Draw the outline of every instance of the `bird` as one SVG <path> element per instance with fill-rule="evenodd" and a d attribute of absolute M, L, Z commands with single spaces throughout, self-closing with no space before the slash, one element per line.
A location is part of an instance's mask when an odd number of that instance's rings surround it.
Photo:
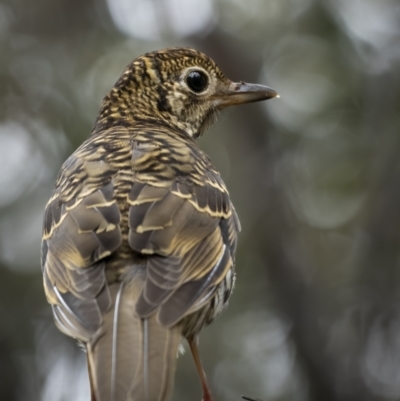
<path fill-rule="evenodd" d="M 85 348 L 92 401 L 168 401 L 172 391 L 179 347 L 185 338 L 188 342 L 202 386 L 204 401 L 213 400 L 201 362 L 198 347 L 198 336 L 203 327 L 209 325 L 227 304 L 235 279 L 235 255 L 240 222 L 224 182 L 208 156 L 201 150 L 196 141 L 217 118 L 219 112 L 229 106 L 276 98 L 277 92 L 267 86 L 230 81 L 213 60 L 201 52 L 188 48 L 169 48 L 147 53 L 133 60 L 125 69 L 111 90 L 104 98 L 90 135 L 62 165 L 44 213 L 41 259 L 45 295 L 52 309 L 55 324 L 61 332 L 77 340 Z"/>

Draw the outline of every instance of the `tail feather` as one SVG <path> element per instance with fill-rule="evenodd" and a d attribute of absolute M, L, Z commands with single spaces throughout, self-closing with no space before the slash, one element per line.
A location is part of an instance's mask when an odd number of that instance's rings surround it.
<path fill-rule="evenodd" d="M 87 346 L 89 368 L 95 401 L 167 401 L 171 393 L 175 374 L 178 347 L 180 342 L 181 330 L 179 326 L 171 328 L 162 327 L 157 323 L 155 315 L 148 318 L 144 321 L 135 314 L 135 307 L 142 285 L 136 279 L 128 283 L 111 285 L 110 289 L 114 304 L 113 309 L 105 314 L 102 332 Z"/>

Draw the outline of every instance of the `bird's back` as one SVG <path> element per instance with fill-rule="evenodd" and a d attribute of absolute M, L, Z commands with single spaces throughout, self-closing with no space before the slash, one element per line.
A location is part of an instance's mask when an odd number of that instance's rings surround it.
<path fill-rule="evenodd" d="M 222 180 L 208 158 L 197 146 L 195 142 L 181 133 L 163 126 L 141 123 L 129 128 L 116 127 L 93 134 L 64 164 L 58 177 L 55 189 L 46 209 L 43 257 L 46 294 L 52 305 L 58 326 L 63 332 L 88 344 L 91 370 L 97 388 L 106 387 L 102 392 L 110 393 L 112 385 L 117 390 L 116 377 L 121 380 L 121 370 L 128 372 L 129 389 L 144 383 L 143 373 L 136 382 L 134 371 L 143 372 L 144 355 L 127 353 L 126 344 L 141 343 L 145 349 L 167 353 L 169 366 L 173 366 L 180 337 L 196 335 L 205 324 L 209 324 L 223 308 L 233 285 L 234 254 L 239 223 Z M 136 362 L 135 370 L 117 366 L 125 360 L 130 364 Z M 147 338 L 134 338 L 145 331 Z M 133 337 L 128 341 L 122 341 L 121 336 Z M 167 391 L 171 384 L 156 391 Z M 150 376 L 154 380 L 158 377 L 153 371 Z M 144 319 L 150 327 L 142 327 Z M 106 355 L 98 350 L 108 349 Z M 168 368 L 172 378 L 174 369 Z M 160 366 L 160 374 L 166 374 Z"/>

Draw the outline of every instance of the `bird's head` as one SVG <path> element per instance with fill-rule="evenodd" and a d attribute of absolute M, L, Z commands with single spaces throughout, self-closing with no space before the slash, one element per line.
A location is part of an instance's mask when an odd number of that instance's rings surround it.
<path fill-rule="evenodd" d="M 270 99 L 277 96 L 277 92 L 265 86 L 241 82 L 235 83 L 226 78 L 214 61 L 204 54 L 192 49 L 182 48 L 171 48 L 148 53 L 134 60 L 125 70 L 109 94 L 105 97 L 96 126 L 101 128 L 113 125 L 128 125 L 138 121 L 147 120 L 161 122 L 185 132 L 190 136 L 194 138 L 198 137 L 215 121 L 219 111 L 228 106 Z"/>

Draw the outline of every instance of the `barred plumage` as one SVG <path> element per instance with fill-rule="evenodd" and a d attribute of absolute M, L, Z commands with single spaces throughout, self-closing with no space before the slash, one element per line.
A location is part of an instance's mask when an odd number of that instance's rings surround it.
<path fill-rule="evenodd" d="M 276 97 L 276 91 L 257 85 L 235 84 L 225 78 L 213 61 L 203 54 L 189 49 L 167 49 L 138 57 L 125 71 L 105 100 L 91 135 L 62 166 L 52 195 L 46 207 L 43 232 L 42 263 L 46 296 L 52 306 L 56 323 L 60 330 L 84 343 L 87 350 L 93 400 L 100 401 L 160 401 L 167 400 L 172 389 L 177 349 L 181 336 L 186 337 L 190 343 L 202 382 L 205 400 L 211 399 L 197 353 L 196 342 L 198 332 L 218 315 L 226 304 L 233 286 L 236 243 L 240 224 L 224 183 L 208 157 L 198 148 L 195 140 L 215 118 L 219 110 L 229 105 Z M 191 86 L 189 75 L 199 80 Z M 199 92 L 198 87 L 205 81 L 207 86 Z"/>

